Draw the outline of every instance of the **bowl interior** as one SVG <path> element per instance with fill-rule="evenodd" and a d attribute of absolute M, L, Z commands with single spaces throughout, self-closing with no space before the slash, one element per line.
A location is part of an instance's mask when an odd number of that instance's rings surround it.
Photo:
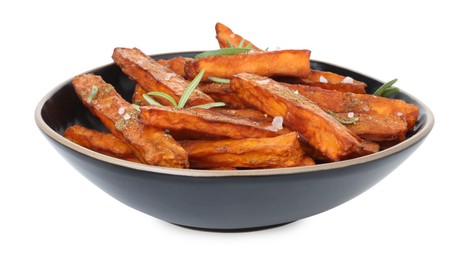
<path fill-rule="evenodd" d="M 37 107 L 36 112 L 36 122 L 43 132 L 62 144 L 82 153 L 85 149 L 81 148 L 64 138 L 62 136 L 67 127 L 77 124 L 90 128 L 102 131 L 107 131 L 103 124 L 85 108 L 75 93 L 70 79 L 61 84 L 44 97 Z M 431 111 L 420 101 L 411 95 L 402 90 L 392 97 L 404 100 L 409 103 L 417 105 L 420 109 L 419 119 L 413 132 L 406 141 L 385 150 L 374 154 L 340 162 L 323 164 L 307 167 L 297 167 L 286 169 L 257 170 L 242 170 L 241 174 L 249 175 L 274 174 L 316 171 L 323 169 L 330 169 L 336 167 L 344 167 L 348 165 L 361 163 L 380 158 L 398 152 L 419 141 L 431 131 L 434 121 Z M 112 63 L 86 72 L 100 75 L 107 82 L 113 85 L 123 98 L 130 102 L 136 84 L 124 74 L 119 67 Z M 368 93 L 372 93 L 384 83 L 369 76 L 335 65 L 326 62 L 311 60 L 311 68 L 317 70 L 328 71 L 347 76 L 366 83 Z M 179 174 L 180 172 L 161 167 L 143 165 L 101 156 L 100 159 L 128 167 L 133 167 L 158 172 Z M 199 173 L 199 170 L 186 170 L 181 174 L 207 176 L 214 176 L 218 174 L 222 176 L 237 175 L 236 171 L 232 173 L 211 171 L 207 173 Z M 150 56 L 155 59 L 167 59 L 179 56 L 192 57 L 200 52 L 181 52 L 156 55 Z"/>

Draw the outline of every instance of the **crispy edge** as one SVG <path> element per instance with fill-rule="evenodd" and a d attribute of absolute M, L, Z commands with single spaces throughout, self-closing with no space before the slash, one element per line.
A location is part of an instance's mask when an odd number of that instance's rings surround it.
<path fill-rule="evenodd" d="M 131 148 L 136 156 L 143 162 L 148 164 L 179 168 L 188 168 L 187 152 L 170 136 L 160 129 L 145 126 L 139 123 L 138 118 L 138 111 L 130 104 L 121 97 L 112 86 L 104 81 L 100 76 L 89 74 L 83 74 L 75 77 L 72 82 L 75 91 L 84 104 L 94 115 L 98 117 L 107 128 L 117 137 L 125 141 Z M 95 86 L 98 90 L 94 98 L 89 100 L 89 96 Z"/>

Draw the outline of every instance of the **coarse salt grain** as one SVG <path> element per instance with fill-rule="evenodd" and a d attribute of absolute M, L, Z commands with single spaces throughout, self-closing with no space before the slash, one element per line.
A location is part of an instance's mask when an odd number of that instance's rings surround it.
<path fill-rule="evenodd" d="M 323 83 L 328 83 L 328 81 L 324 76 L 320 76 L 319 81 Z"/>
<path fill-rule="evenodd" d="M 124 114 L 123 118 L 124 120 L 128 120 L 132 117 L 130 115 L 126 113 L 127 114 Z"/>
<path fill-rule="evenodd" d="M 354 112 L 350 112 L 346 115 L 350 118 L 353 118 L 354 116 Z"/>
<path fill-rule="evenodd" d="M 404 115 L 403 114 L 402 112 L 397 112 L 397 114 L 396 115 L 400 117 Z"/>
<path fill-rule="evenodd" d="M 298 90 L 295 90 L 294 93 L 295 95 L 299 95 L 299 94 Z"/>
<path fill-rule="evenodd" d="M 270 80 L 269 79 L 265 79 L 263 80 L 255 81 L 259 84 L 266 84 L 270 83 Z"/>
<path fill-rule="evenodd" d="M 350 77 L 345 77 L 342 81 L 341 83 L 345 83 L 352 84 L 353 83 L 353 79 Z"/>
<path fill-rule="evenodd" d="M 278 116 L 273 118 L 272 124 L 271 126 L 267 126 L 265 129 L 276 132 L 283 129 L 283 118 L 282 116 Z"/>
<path fill-rule="evenodd" d="M 124 107 L 120 107 L 118 110 L 118 114 L 121 115 L 125 112 L 125 108 Z"/>

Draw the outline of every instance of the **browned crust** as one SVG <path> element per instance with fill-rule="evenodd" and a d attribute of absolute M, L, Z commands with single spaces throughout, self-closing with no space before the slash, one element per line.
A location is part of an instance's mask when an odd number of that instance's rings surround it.
<path fill-rule="evenodd" d="M 172 107 L 152 106 L 141 107 L 140 120 L 143 124 L 153 126 L 161 129 L 165 129 L 177 131 L 192 131 L 192 134 L 201 133 L 203 138 L 213 139 L 224 138 L 241 139 L 255 137 L 271 137 L 279 135 L 279 132 L 268 130 L 264 126 L 244 118 L 222 114 L 209 109 L 194 108 L 188 109 L 177 109 Z"/>
<path fill-rule="evenodd" d="M 180 168 L 188 168 L 187 153 L 173 138 L 157 128 L 141 125 L 138 120 L 138 111 L 130 104 L 121 97 L 110 84 L 106 83 L 100 76 L 90 74 L 78 75 L 73 79 L 72 83 L 77 94 L 84 104 L 93 114 L 99 118 L 102 122 L 114 135 L 127 143 L 131 148 L 136 156 L 143 162 L 148 164 Z M 95 97 L 88 102 L 89 96 L 94 86 L 98 89 Z"/>
<path fill-rule="evenodd" d="M 238 140 L 228 139 L 230 140 L 190 141 L 181 141 L 181 145 L 188 151 L 190 164 L 194 168 L 230 167 L 243 168 L 267 168 L 290 167 L 305 165 L 312 165 L 311 158 L 304 161 L 304 154 L 297 137 L 297 133 L 293 132 L 284 135 L 268 138 L 249 138 Z"/>
<path fill-rule="evenodd" d="M 231 78 L 237 73 L 247 72 L 269 77 L 274 76 L 281 76 L 304 77 L 308 76 L 310 72 L 310 50 L 282 50 L 278 51 L 255 52 L 251 53 L 222 56 L 213 56 L 194 60 L 186 63 L 185 72 L 186 70 L 186 77 L 192 79 L 203 69 L 206 69 L 202 80 L 207 80 L 209 76 L 224 78 Z"/>
<path fill-rule="evenodd" d="M 243 45 L 243 47 L 250 46 L 254 50 L 261 50 L 250 42 L 239 35 L 234 33 L 230 28 L 223 24 L 218 22 L 215 26 L 216 35 L 220 48 L 228 48 L 231 46 L 228 44 L 228 40 L 235 48 L 239 46 L 242 40 L 244 40 Z"/>
<path fill-rule="evenodd" d="M 322 154 L 326 158 L 331 161 L 337 161 L 362 155 L 366 153 L 361 139 L 312 102 L 301 95 L 271 79 L 247 73 L 242 73 L 235 76 L 231 81 L 231 86 L 238 94 L 242 98 L 260 110 L 272 116 L 284 116 L 284 125 L 291 130 L 299 133 L 303 139 Z"/>
<path fill-rule="evenodd" d="M 158 63 L 150 57 L 144 54 L 143 52 L 136 48 L 115 48 L 112 57 L 116 64 L 121 67 L 124 73 L 128 75 L 131 79 L 135 81 L 148 92 L 155 91 L 163 92 L 171 96 L 178 102 L 189 83 L 189 82 L 172 70 Z M 185 106 L 192 106 L 215 102 L 209 96 L 196 89 L 189 98 Z M 162 104 L 167 105 L 172 104 L 166 100 L 161 100 Z"/>

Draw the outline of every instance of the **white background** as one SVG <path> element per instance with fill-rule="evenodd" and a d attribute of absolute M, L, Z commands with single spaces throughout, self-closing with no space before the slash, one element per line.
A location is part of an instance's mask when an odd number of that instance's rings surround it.
<path fill-rule="evenodd" d="M 292 258 L 339 259 L 464 259 L 465 223 L 464 204 L 465 192 L 463 108 L 465 73 L 464 9 L 459 6 L 460 1 L 365 1 L 279 1 L 257 2 L 237 0 L 220 2 L 188 1 L 152 1 L 148 4 L 137 1 L 110 1 L 103 3 L 96 1 L 3 1 L 0 5 L 1 122 L 0 225 L 0 259 L 150 259 L 159 258 L 208 259 L 288 259 Z M 262 48 L 306 48 L 312 51 L 311 57 L 344 66 L 385 81 L 398 78 L 397 86 L 419 98 L 433 111 L 436 121 L 434 129 L 419 149 L 389 176 L 367 192 L 349 202 L 327 212 L 279 228 L 251 233 L 228 234 L 193 231 L 163 222 L 127 207 L 101 191 L 67 164 L 50 145 L 34 124 L 34 110 L 40 99 L 58 84 L 92 68 L 112 62 L 111 54 L 114 47 L 137 47 L 149 54 L 218 48 L 214 33 L 214 25 L 218 20 Z"/>

